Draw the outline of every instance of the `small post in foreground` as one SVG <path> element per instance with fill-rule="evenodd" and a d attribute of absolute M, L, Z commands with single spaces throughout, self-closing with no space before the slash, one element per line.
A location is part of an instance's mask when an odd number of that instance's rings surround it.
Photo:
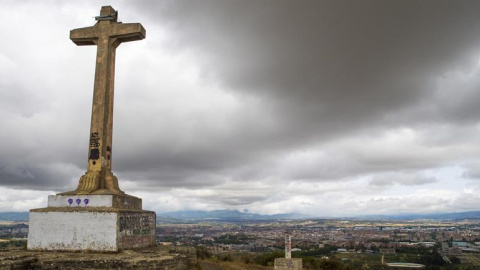
<path fill-rule="evenodd" d="M 279 270 L 301 270 L 302 268 L 302 259 L 300 258 L 292 258 L 291 255 L 291 233 L 287 231 L 286 233 L 285 231 L 285 258 L 275 258 L 274 263 L 274 269 Z"/>

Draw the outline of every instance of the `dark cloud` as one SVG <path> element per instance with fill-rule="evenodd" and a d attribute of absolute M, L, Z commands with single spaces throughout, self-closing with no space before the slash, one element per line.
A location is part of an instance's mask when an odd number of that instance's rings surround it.
<path fill-rule="evenodd" d="M 167 29 L 175 33 L 172 38 L 177 49 L 195 50 L 208 77 L 218 81 L 228 89 L 265 98 L 275 106 L 277 117 L 285 124 L 280 131 L 295 131 L 295 135 L 313 136 L 301 133 L 323 130 L 328 133 L 358 128 L 368 121 L 372 124 L 382 120 L 384 116 L 409 107 L 422 106 L 430 101 L 435 90 L 431 84 L 432 80 L 444 76 L 453 70 L 470 70 L 478 58 L 478 23 L 476 19 L 480 5 L 474 2 L 452 5 L 445 1 L 406 1 L 398 2 L 372 1 L 353 3 L 349 1 L 306 1 L 299 3 L 284 1 L 240 2 L 224 1 L 202 1 L 194 3 L 163 3 L 154 8 L 138 9 L 143 14 L 158 17 Z M 382 123 L 388 125 L 396 123 Z"/>
<path fill-rule="evenodd" d="M 476 101 L 479 97 L 473 90 L 478 84 L 475 79 L 464 82 L 460 89 L 452 78 L 456 74 L 470 73 L 477 63 L 479 38 L 476 15 L 480 7 L 476 2 L 466 2 L 462 5 L 451 5 L 447 2 L 415 1 L 392 2 L 372 1 L 357 3 L 338 1 L 307 1 L 300 4 L 286 1 L 264 1 L 258 3 L 219 1 L 203 1 L 195 3 L 168 2 L 150 6 L 146 9 L 141 6 L 131 6 L 141 14 L 150 18 L 153 27 L 157 24 L 171 33 L 167 42 L 172 53 L 192 52 L 201 65 L 202 77 L 239 96 L 254 97 L 264 103 L 265 111 L 258 111 L 258 116 L 250 120 L 240 114 L 231 128 L 234 137 L 215 137 L 215 142 L 205 151 L 214 154 L 200 162 L 193 151 L 186 154 L 184 161 L 191 159 L 206 165 L 224 167 L 226 161 L 238 167 L 251 159 L 258 161 L 264 153 L 281 153 L 299 147 L 309 148 L 312 142 L 335 140 L 339 136 L 353 136 L 366 130 L 382 132 L 383 128 L 400 128 L 406 125 L 416 129 L 427 123 L 442 123 L 446 121 L 478 121 Z M 436 158 L 429 162 L 418 148 L 409 153 L 385 153 L 380 149 L 377 156 L 361 153 L 350 162 L 343 160 L 347 165 L 323 176 L 337 178 L 355 166 L 364 173 L 377 170 L 414 167 L 425 168 L 442 164 Z M 275 124 L 262 126 L 256 124 L 259 118 L 269 118 Z M 303 171 L 299 178 L 316 178 L 320 174 Z M 450 86 L 441 81 L 449 77 Z M 213 141 L 206 137 L 202 143 Z M 229 150 L 237 155 L 228 155 Z"/>
<path fill-rule="evenodd" d="M 21 189 L 44 190 L 59 190 L 72 189 L 72 184 L 79 181 L 78 180 L 81 176 L 75 166 L 68 164 L 30 164 L 26 162 L 23 165 L 20 161 L 16 164 L 9 164 L 2 160 L 2 166 L 0 169 L 0 178 L 2 182 L 2 186 L 8 186 L 14 188 Z M 78 175 L 78 179 L 72 179 L 72 172 L 76 172 Z"/>
<path fill-rule="evenodd" d="M 306 205 L 340 191 L 324 187 L 334 183 L 362 181 L 361 188 L 342 187 L 365 207 L 394 205 L 409 199 L 404 197 L 377 198 L 390 187 L 411 188 L 444 184 L 436 174 L 427 172 L 475 161 L 480 153 L 478 134 L 479 119 L 480 25 L 478 18 L 480 2 L 476 1 L 300 1 L 237 1 L 204 0 L 192 2 L 172 1 L 119 1 L 111 4 L 120 11 L 120 21 L 141 22 L 148 31 L 144 41 L 122 44 L 117 51 L 116 88 L 113 168 L 121 181 L 135 192 L 172 191 L 180 198 L 195 197 L 202 206 L 230 206 L 274 212 L 286 208 L 287 200 Z M 97 1 L 34 3 L 26 1 L 16 4 L 0 2 L 0 23 L 13 26 L 0 29 L 4 41 L 0 48 L 0 184 L 7 188 L 50 190 L 71 190 L 85 170 L 93 83 L 95 47 L 76 47 L 68 38 L 70 29 L 92 25 L 100 5 Z M 303 188 L 292 196 L 276 197 L 281 187 L 292 183 Z M 478 178 L 475 166 L 466 166 L 465 177 Z M 344 197 L 336 205 L 350 204 L 353 199 Z M 372 192 L 368 198 L 356 193 L 360 189 Z M 248 190 L 239 191 L 238 184 L 249 186 Z M 449 207 L 445 201 L 433 199 L 444 207 Z M 419 194 L 413 202 L 424 202 Z M 171 200 L 174 208 L 183 207 Z M 426 209 L 434 209 L 431 204 L 425 203 Z M 437 197 L 445 195 L 438 190 Z M 198 190 L 206 193 L 190 193 Z"/>

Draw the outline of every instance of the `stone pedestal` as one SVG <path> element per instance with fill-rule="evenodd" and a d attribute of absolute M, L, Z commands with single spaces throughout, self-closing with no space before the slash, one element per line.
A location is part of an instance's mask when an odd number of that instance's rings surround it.
<path fill-rule="evenodd" d="M 118 12 L 110 6 L 103 6 L 100 11 L 100 16 L 95 17 L 96 22 L 94 26 L 70 30 L 70 39 L 79 46 L 88 45 L 97 45 L 97 51 L 93 95 L 92 114 L 88 147 L 88 165 L 86 173 L 80 178 L 77 189 L 57 195 L 49 196 L 48 207 L 30 210 L 30 221 L 27 248 L 31 250 L 86 251 L 116 252 L 122 249 L 126 249 L 153 246 L 155 242 L 155 232 L 156 216 L 155 212 L 142 210 L 142 204 L 141 199 L 127 195 L 120 190 L 117 177 L 112 173 L 112 162 L 114 83 L 116 49 L 121 43 L 145 39 L 146 31 L 140 23 L 124 23 L 118 22 Z"/>
<path fill-rule="evenodd" d="M 91 251 L 114 252 L 121 250 L 151 246 L 155 245 L 155 232 L 156 216 L 155 212 L 142 210 L 142 203 L 140 198 L 127 195 L 51 195 L 48 201 L 48 207 L 30 210 L 29 222 L 29 232 L 27 246 L 28 250 L 75 251 Z"/>
<path fill-rule="evenodd" d="M 274 263 L 274 269 L 277 270 L 301 270 L 303 266 L 302 265 L 302 259 L 300 258 L 275 258 Z"/>

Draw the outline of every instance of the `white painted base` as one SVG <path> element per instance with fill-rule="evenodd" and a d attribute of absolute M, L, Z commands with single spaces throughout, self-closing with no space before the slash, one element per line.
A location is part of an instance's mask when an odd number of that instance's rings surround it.
<path fill-rule="evenodd" d="M 30 218 L 27 250 L 34 250 L 69 251 L 109 251 L 114 252 L 122 249 L 126 249 L 150 246 L 155 245 L 155 229 L 156 217 L 155 212 L 138 210 L 127 210 L 92 208 L 77 209 L 67 208 L 45 208 L 43 209 L 35 209 L 30 211 Z"/>

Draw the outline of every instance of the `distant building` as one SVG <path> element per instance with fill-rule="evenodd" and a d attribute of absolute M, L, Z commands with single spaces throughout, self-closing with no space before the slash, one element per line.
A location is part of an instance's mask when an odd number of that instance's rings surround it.
<path fill-rule="evenodd" d="M 452 247 L 465 248 L 467 247 L 467 242 L 463 242 L 453 241 L 452 243 Z"/>
<path fill-rule="evenodd" d="M 395 254 L 395 249 L 391 248 L 380 248 L 380 253 L 385 254 Z"/>

